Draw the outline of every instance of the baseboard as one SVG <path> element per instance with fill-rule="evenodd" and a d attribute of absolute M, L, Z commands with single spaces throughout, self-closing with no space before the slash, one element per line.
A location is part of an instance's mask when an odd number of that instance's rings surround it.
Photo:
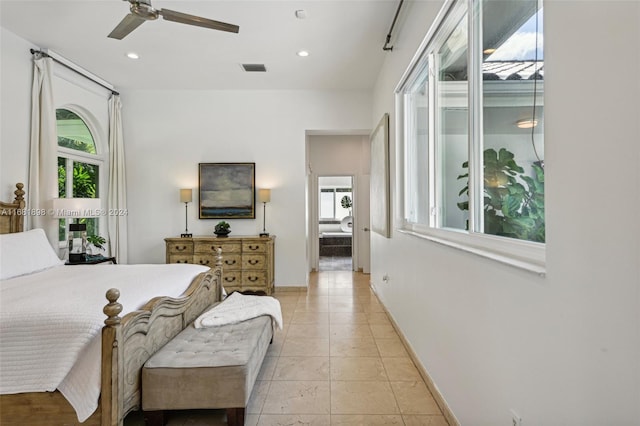
<path fill-rule="evenodd" d="M 419 372 L 446 420 L 450 426 L 460 426 L 459 422 L 446 402 L 433 380 L 408 341 L 392 315 L 381 302 L 385 312 L 389 318 L 392 325 L 399 336 L 409 355 Z M 375 288 L 372 284 L 371 287 L 375 294 L 376 293 Z"/>

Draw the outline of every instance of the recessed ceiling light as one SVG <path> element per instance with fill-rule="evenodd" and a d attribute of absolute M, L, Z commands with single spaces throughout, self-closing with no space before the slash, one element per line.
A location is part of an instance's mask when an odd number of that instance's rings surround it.
<path fill-rule="evenodd" d="M 296 53 L 296 54 L 301 57 L 305 57 L 309 56 L 309 52 L 305 50 L 301 50 Z"/>
<path fill-rule="evenodd" d="M 126 54 L 127 57 L 131 59 L 139 59 L 139 55 L 137 53 L 133 52 L 130 52 Z"/>

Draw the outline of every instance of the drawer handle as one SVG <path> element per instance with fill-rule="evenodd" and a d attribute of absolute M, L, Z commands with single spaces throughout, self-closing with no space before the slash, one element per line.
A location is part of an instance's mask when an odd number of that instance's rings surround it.
<path fill-rule="evenodd" d="M 181 264 L 181 263 L 185 263 L 185 264 L 189 262 L 186 260 L 180 261 L 182 260 L 177 260 L 176 263 Z"/>
<path fill-rule="evenodd" d="M 254 282 L 258 281 L 259 278 L 254 276 L 249 276 L 247 279 L 252 282 Z"/>
<path fill-rule="evenodd" d="M 251 250 L 255 250 L 254 251 L 259 249 L 260 246 L 258 245 L 250 245 L 247 247 Z"/>
<path fill-rule="evenodd" d="M 210 260 L 206 260 L 206 261 L 201 260 L 198 262 L 202 265 L 208 265 L 210 262 Z"/>
<path fill-rule="evenodd" d="M 183 251 L 187 249 L 187 246 L 175 246 L 176 251 Z"/>
<path fill-rule="evenodd" d="M 236 264 L 236 260 L 229 260 L 227 259 L 223 262 L 227 265 L 232 265 Z"/>
<path fill-rule="evenodd" d="M 227 276 L 223 278 L 226 280 L 224 281 L 228 282 L 232 282 L 236 280 L 236 277 L 235 276 L 231 277 Z"/>
<path fill-rule="evenodd" d="M 256 264 L 260 263 L 260 261 L 255 259 L 249 259 L 248 262 L 250 265 L 258 265 Z"/>

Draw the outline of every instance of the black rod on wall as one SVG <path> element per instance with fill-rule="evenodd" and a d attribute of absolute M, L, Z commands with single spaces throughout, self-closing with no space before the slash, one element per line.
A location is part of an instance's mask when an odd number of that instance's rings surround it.
<path fill-rule="evenodd" d="M 386 37 L 386 40 L 384 45 L 383 48 L 384 51 L 391 51 L 393 50 L 393 46 L 388 46 L 389 43 L 392 35 L 392 33 L 401 8 L 404 0 L 400 0 L 400 2 L 397 9 L 392 23 L 388 33 Z"/>
<path fill-rule="evenodd" d="M 86 78 L 104 88 L 111 92 L 114 95 L 119 95 L 119 93 L 111 88 L 83 73 L 56 59 L 45 52 L 33 49 L 30 49 L 30 53 L 33 55 L 37 54 L 46 57 L 51 58 L 55 62 L 80 75 Z"/>

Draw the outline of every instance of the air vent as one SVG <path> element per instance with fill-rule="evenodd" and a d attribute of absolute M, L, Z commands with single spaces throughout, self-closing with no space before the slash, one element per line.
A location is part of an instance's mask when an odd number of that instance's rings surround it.
<path fill-rule="evenodd" d="M 244 71 L 249 72 L 266 72 L 266 68 L 264 64 L 242 64 Z"/>

